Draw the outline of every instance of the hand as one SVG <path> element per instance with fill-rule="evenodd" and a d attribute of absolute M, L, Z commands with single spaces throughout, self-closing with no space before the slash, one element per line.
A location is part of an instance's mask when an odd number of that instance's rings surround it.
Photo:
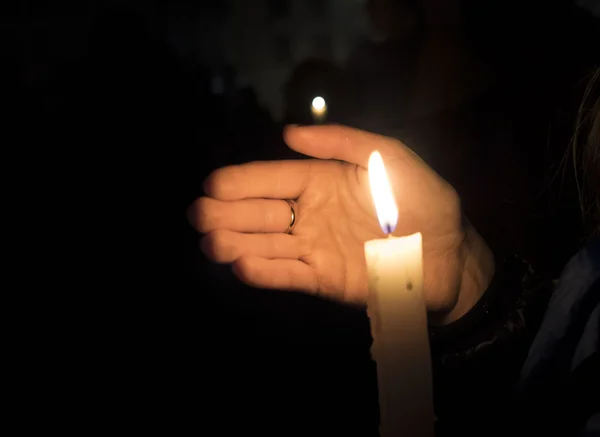
<path fill-rule="evenodd" d="M 393 234 L 399 237 L 420 231 L 423 235 L 424 295 L 428 310 L 437 314 L 438 323 L 446 323 L 461 316 L 476 302 L 493 275 L 493 257 L 482 239 L 462 216 L 459 198 L 455 190 L 413 152 L 397 140 L 341 126 L 287 127 L 284 138 L 291 149 L 318 159 L 263 162 L 255 162 L 215 170 L 205 182 L 206 197 L 199 198 L 190 209 L 190 220 L 199 232 L 205 233 L 201 246 L 208 258 L 220 263 L 232 263 L 234 272 L 243 282 L 255 287 L 302 291 L 346 302 L 365 304 L 368 288 L 363 245 L 365 241 L 385 237 L 376 218 L 368 181 L 367 164 L 371 151 L 377 150 L 381 153 L 394 191 L 399 213 L 398 225 Z M 290 235 L 286 233 L 291 217 L 290 207 L 284 199 L 295 199 L 297 221 Z"/>

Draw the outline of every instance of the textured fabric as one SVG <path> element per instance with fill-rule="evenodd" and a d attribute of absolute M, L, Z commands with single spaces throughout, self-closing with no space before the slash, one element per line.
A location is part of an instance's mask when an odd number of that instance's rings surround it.
<path fill-rule="evenodd" d="M 460 319 L 444 327 L 430 329 L 433 367 L 435 408 L 438 419 L 436 430 L 437 436 L 454 435 L 480 435 L 492 436 L 516 435 L 513 426 L 518 420 L 514 395 L 514 389 L 519 373 L 541 321 L 553 289 L 553 283 L 537 277 L 529 265 L 517 256 L 499 258 L 494 279 L 485 294 L 471 311 Z"/>
<path fill-rule="evenodd" d="M 597 360 L 599 352 L 600 296 L 600 241 L 596 240 L 584 247 L 566 266 L 549 303 L 544 318 L 521 371 L 518 387 L 518 394 L 525 401 L 540 406 L 539 421 L 553 411 L 563 417 L 562 424 L 571 423 L 573 427 L 589 418 L 599 406 L 597 400 L 598 394 L 593 395 L 594 378 L 600 374 L 600 366 L 594 371 L 590 363 Z"/>
<path fill-rule="evenodd" d="M 598 351 L 598 294 L 592 293 L 600 278 L 600 242 L 595 241 L 577 254 L 566 266 L 556 289 L 551 298 L 542 324 L 528 355 L 521 374 L 520 387 L 525 389 L 552 368 L 556 372 L 568 373 L 576 368 L 582 361 Z"/>
<path fill-rule="evenodd" d="M 597 384 L 598 368 L 598 343 L 600 280 L 600 241 L 594 241 L 581 250 L 567 265 L 557 283 L 539 278 L 527 263 L 514 256 L 510 256 L 499 262 L 494 280 L 480 301 L 467 315 L 446 327 L 430 329 L 434 375 L 434 392 L 438 421 L 436 429 L 438 435 L 547 435 L 594 435 L 594 415 L 600 388 Z"/>

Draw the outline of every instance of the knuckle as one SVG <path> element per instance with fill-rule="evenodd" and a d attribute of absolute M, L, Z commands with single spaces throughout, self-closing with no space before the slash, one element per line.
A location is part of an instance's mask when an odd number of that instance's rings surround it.
<path fill-rule="evenodd" d="M 454 217 L 455 221 L 460 221 L 461 211 L 462 208 L 460 196 L 454 187 L 448 184 L 447 189 L 448 190 L 446 196 L 445 195 L 446 203 L 447 213 L 453 217 Z"/>

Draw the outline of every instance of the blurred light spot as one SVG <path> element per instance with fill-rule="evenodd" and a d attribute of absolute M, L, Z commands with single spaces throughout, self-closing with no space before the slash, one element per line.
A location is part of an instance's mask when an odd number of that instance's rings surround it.
<path fill-rule="evenodd" d="M 312 115 L 315 122 L 320 123 L 324 121 L 326 117 L 327 113 L 327 106 L 324 98 L 318 96 L 313 99 L 311 109 Z"/>
<path fill-rule="evenodd" d="M 323 109 L 324 111 L 326 105 L 325 101 L 322 97 L 318 96 L 313 99 L 312 104 L 313 109 L 317 112 L 323 112 Z"/>

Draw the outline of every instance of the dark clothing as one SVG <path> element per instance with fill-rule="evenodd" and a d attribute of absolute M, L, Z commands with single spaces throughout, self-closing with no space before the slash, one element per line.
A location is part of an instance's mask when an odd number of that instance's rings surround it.
<path fill-rule="evenodd" d="M 459 320 L 445 327 L 431 330 L 431 336 L 438 435 L 453 435 L 459 431 L 462 435 L 592 435 L 595 412 L 600 411 L 597 400 L 598 386 L 598 325 L 600 321 L 600 241 L 594 241 L 578 253 L 565 268 L 557 284 L 538 278 L 527 264 L 513 256 L 500 263 L 492 284 L 475 308 Z"/>
<path fill-rule="evenodd" d="M 598 384 L 600 373 L 599 348 L 600 306 L 600 241 L 596 241 L 583 249 L 568 263 L 551 298 L 540 329 L 535 338 L 521 372 L 518 388 L 522 402 L 533 403 L 540 406 L 538 420 L 543 420 L 545 416 L 561 419 L 557 421 L 547 421 L 555 428 L 562 426 L 565 434 L 571 429 L 582 428 L 578 434 L 587 436 L 600 432 L 597 421 L 594 427 L 592 423 L 592 416 L 600 412 L 600 388 Z"/>

